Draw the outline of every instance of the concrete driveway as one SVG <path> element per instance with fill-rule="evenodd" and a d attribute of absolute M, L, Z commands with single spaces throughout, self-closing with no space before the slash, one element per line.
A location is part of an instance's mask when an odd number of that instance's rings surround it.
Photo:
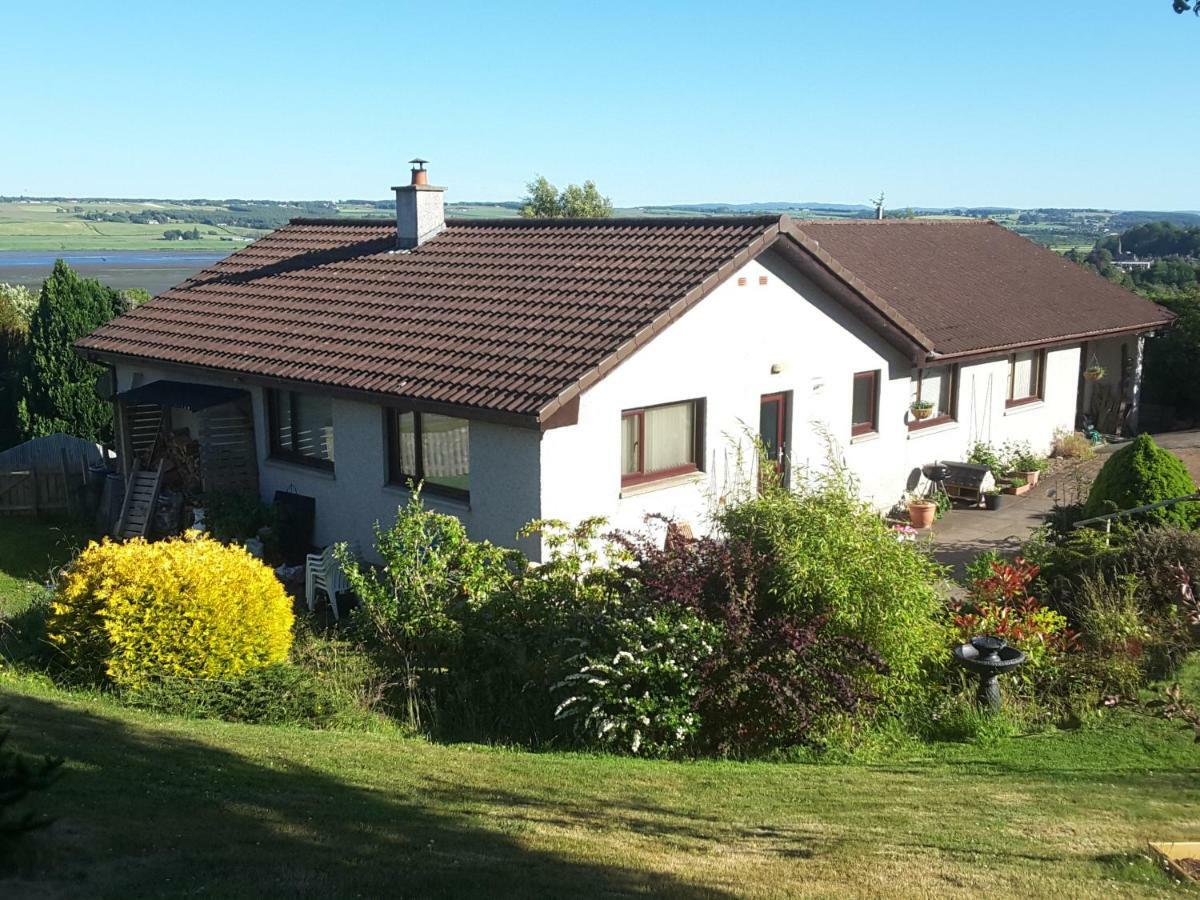
<path fill-rule="evenodd" d="M 991 549 L 1003 553 L 1014 553 L 1035 528 L 1042 524 L 1057 503 L 1070 504 L 1086 498 L 1088 488 L 1108 456 L 1123 444 L 1117 443 L 1098 447 L 1096 456 L 1090 460 L 1055 460 L 1051 468 L 1028 493 L 1020 497 L 1005 495 L 1003 508 L 995 511 L 957 506 L 930 530 L 934 557 L 943 564 L 952 567 L 954 578 L 961 578 L 966 564 L 981 552 Z M 1186 464 L 1193 478 L 1200 482 L 1200 431 L 1184 431 L 1153 435 L 1157 444 L 1176 453 Z"/>

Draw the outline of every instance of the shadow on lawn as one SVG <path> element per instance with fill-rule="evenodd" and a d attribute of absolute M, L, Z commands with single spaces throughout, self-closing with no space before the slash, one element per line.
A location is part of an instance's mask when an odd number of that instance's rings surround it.
<path fill-rule="evenodd" d="M 173 734 L 131 730 L 125 723 L 40 698 L 6 696 L 19 749 L 68 757 L 68 775 L 39 801 L 41 809 L 59 816 L 58 823 L 35 838 L 33 863 L 19 882 L 8 882 L 33 894 L 76 894 L 130 897 L 187 893 L 227 896 L 369 896 L 608 897 L 634 895 L 719 898 L 733 895 L 687 884 L 671 875 L 576 860 L 523 845 L 516 835 L 537 825 L 588 825 L 588 817 L 571 808 L 557 817 L 548 814 L 552 804 L 501 790 L 496 792 L 453 783 L 416 780 L 410 788 L 387 793 L 354 786 L 291 760 L 256 761 Z M 658 835 L 664 826 L 650 824 L 657 815 L 677 815 L 651 808 L 621 811 L 594 824 L 597 830 L 620 831 L 635 818 L 646 826 L 630 829 L 641 835 Z M 681 845 L 701 840 L 679 816 L 669 827 Z M 613 848 L 601 842 L 600 853 Z"/>

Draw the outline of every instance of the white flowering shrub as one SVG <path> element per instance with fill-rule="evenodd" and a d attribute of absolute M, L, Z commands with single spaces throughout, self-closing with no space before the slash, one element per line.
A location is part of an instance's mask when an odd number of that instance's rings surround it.
<path fill-rule="evenodd" d="M 639 610 L 627 616 L 616 615 L 610 623 L 618 650 L 610 657 L 598 658 L 582 654 L 574 658 L 580 668 L 554 685 L 553 692 L 562 698 L 555 709 L 555 720 L 571 724 L 581 742 L 620 752 L 651 756 L 675 756 L 687 751 L 701 724 L 694 711 L 701 684 L 696 672 L 713 653 L 721 638 L 719 628 L 686 611 Z"/>

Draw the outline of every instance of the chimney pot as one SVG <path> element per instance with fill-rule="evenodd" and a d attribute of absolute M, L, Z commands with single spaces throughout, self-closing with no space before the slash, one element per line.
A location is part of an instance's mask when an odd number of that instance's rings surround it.
<path fill-rule="evenodd" d="M 446 188 L 428 185 L 428 174 L 425 168 L 426 160 L 415 158 L 409 162 L 413 165 L 410 184 L 393 188 L 396 194 L 397 249 L 413 249 L 433 237 L 445 228 L 444 202 L 443 195 Z"/>

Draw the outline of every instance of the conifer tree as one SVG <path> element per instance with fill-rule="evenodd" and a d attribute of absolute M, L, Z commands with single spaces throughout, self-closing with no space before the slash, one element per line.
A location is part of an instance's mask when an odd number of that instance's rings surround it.
<path fill-rule="evenodd" d="M 30 323 L 25 354 L 26 359 L 19 410 L 21 429 L 25 439 L 60 432 L 97 441 L 109 441 L 112 434 L 112 407 L 96 395 L 96 378 L 103 373 L 102 367 L 85 361 L 74 352 L 73 343 L 116 315 L 122 309 L 118 293 L 93 279 L 82 279 L 61 259 L 56 262 L 53 272 L 43 283 L 38 304 Z"/>

